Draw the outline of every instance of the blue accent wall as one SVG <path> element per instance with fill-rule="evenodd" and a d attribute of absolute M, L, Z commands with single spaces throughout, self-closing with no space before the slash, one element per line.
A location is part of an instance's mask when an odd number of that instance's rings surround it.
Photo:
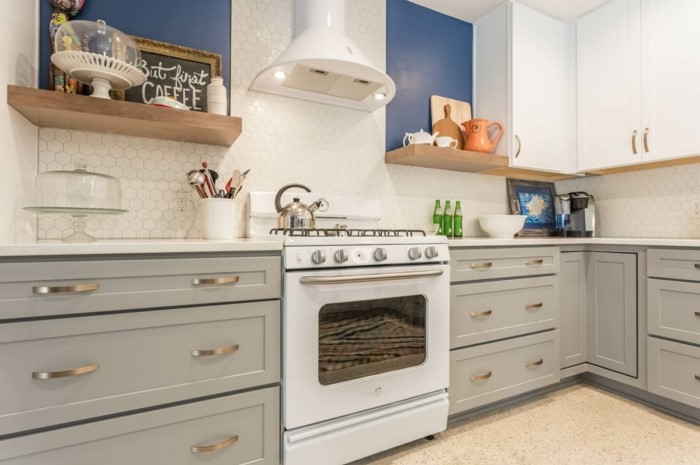
<path fill-rule="evenodd" d="M 173 0 L 86 0 L 85 6 L 74 19 L 95 21 L 100 18 L 117 29 L 128 34 L 221 54 L 224 82 L 228 89 L 230 80 L 231 32 L 231 0 L 178 1 Z M 48 68 L 51 53 L 49 33 L 49 24 L 52 8 L 48 0 L 40 0 L 40 45 L 39 86 L 44 89 L 48 87 Z"/>
<path fill-rule="evenodd" d="M 473 61 L 473 28 L 471 24 L 445 15 L 404 0 L 388 0 L 387 5 L 387 71 L 397 86 L 396 97 L 387 105 L 386 151 L 403 146 L 402 140 L 406 132 L 431 131 L 430 95 L 438 95 L 472 103 Z"/>

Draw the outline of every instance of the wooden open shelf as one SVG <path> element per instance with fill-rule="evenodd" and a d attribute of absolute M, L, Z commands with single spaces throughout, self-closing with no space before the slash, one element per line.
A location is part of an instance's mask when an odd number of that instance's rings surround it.
<path fill-rule="evenodd" d="M 242 118 L 217 115 L 200 112 L 179 110 L 124 101 L 103 99 L 51 91 L 8 85 L 7 92 L 7 103 L 36 126 L 117 134 L 230 147 L 242 132 Z"/>
<path fill-rule="evenodd" d="M 444 148 L 423 144 L 413 144 L 385 153 L 385 163 L 476 173 L 530 180 L 547 181 L 553 181 L 574 178 L 578 176 L 557 173 L 543 172 L 518 168 L 508 167 L 508 157 L 448 148 Z"/>

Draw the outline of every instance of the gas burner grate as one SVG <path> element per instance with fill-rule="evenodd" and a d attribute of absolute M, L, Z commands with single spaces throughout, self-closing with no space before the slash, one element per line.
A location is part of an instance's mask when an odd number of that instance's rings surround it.
<path fill-rule="evenodd" d="M 427 236 L 423 230 L 397 229 L 359 229 L 337 228 L 305 229 L 297 229 L 293 228 L 289 229 L 278 228 L 274 228 L 270 230 L 270 235 L 281 235 L 301 237 L 337 237 L 341 236 L 346 237 L 402 237 Z"/>
<path fill-rule="evenodd" d="M 327 237 L 350 236 L 348 228 L 342 228 L 334 229 L 336 228 L 312 229 L 290 228 L 274 228 L 270 230 L 270 235 L 282 235 L 300 237 Z"/>

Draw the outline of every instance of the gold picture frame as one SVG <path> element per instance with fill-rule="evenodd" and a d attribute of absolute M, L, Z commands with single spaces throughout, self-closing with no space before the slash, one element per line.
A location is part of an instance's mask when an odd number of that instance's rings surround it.
<path fill-rule="evenodd" d="M 196 67 L 208 70 L 208 83 L 213 76 L 222 76 L 222 58 L 221 54 L 168 43 L 152 39 L 135 36 L 130 36 L 134 41 L 141 51 L 144 62 L 141 66 L 147 66 L 146 57 L 156 55 L 162 57 L 170 62 L 179 62 L 184 67 Z M 127 97 L 135 95 L 133 89 L 138 89 L 144 86 L 140 86 L 126 91 L 112 91 L 112 98 L 143 103 L 147 102 Z M 206 83 L 198 83 L 205 91 Z M 200 111 L 206 111 L 206 106 L 205 108 Z M 206 105 L 206 101 L 202 102 Z"/>

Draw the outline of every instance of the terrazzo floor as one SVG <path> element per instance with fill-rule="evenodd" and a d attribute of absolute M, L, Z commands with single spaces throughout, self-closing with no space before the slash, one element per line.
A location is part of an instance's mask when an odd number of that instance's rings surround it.
<path fill-rule="evenodd" d="M 538 398 L 451 424 L 447 431 L 437 435 L 434 441 L 419 440 L 389 451 L 355 462 L 350 465 L 607 465 L 611 464 L 678 465 L 700 465 L 700 426 L 667 415 L 632 401 L 600 389 L 582 383 L 543 395 Z"/>

